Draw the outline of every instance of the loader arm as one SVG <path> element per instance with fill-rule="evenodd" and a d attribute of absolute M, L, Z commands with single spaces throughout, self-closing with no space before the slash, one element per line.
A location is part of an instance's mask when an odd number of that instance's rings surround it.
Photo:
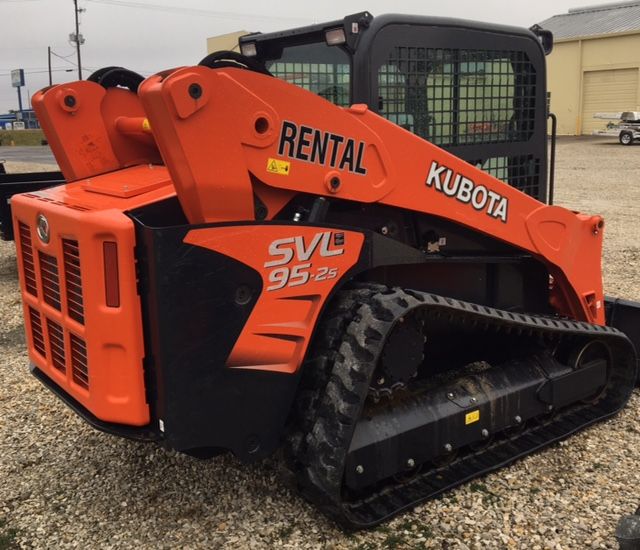
<path fill-rule="evenodd" d="M 574 213 L 560 207 L 546 205 L 368 110 L 363 104 L 343 109 L 309 92 L 268 76 L 247 70 L 192 67 L 148 78 L 141 86 L 139 94 L 161 152 L 169 167 L 181 205 L 191 223 L 243 221 L 254 218 L 254 195 L 267 207 L 266 219 L 271 219 L 295 194 L 304 193 L 350 201 L 385 204 L 450 220 L 526 251 L 543 262 L 552 277 L 551 303 L 558 314 L 602 325 L 605 321 L 600 262 L 604 221 L 601 217 Z"/>

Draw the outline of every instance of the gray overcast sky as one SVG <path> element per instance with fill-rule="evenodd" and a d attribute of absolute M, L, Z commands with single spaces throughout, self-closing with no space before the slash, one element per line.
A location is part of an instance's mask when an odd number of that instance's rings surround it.
<path fill-rule="evenodd" d="M 553 15 L 566 12 L 569 8 L 599 3 L 587 0 L 536 0 L 532 1 L 504 0 L 451 0 L 447 2 L 404 0 L 326 1 L 283 0 L 276 2 L 249 0 L 216 3 L 204 0 L 79 0 L 80 7 L 87 10 L 81 16 L 81 32 L 87 41 L 82 48 L 82 63 L 85 77 L 96 68 L 112 65 L 124 66 L 146 75 L 175 66 L 197 64 L 206 53 L 206 38 L 241 29 L 266 32 L 341 18 L 347 14 L 367 10 L 376 15 L 390 12 L 455 17 L 528 27 Z M 67 40 L 74 27 L 73 0 L 0 0 L 0 19 L 2 23 L 2 46 L 0 50 L 0 113 L 17 108 L 17 92 L 11 85 L 9 70 L 24 67 L 26 74 L 26 85 L 23 89 L 23 104 L 27 104 L 27 90 L 32 94 L 48 84 L 47 67 L 47 45 L 66 59 L 53 58 L 54 84 L 77 79 L 74 50 Z M 150 8 L 133 7 L 143 3 Z M 175 9 L 161 10 L 162 5 Z"/>

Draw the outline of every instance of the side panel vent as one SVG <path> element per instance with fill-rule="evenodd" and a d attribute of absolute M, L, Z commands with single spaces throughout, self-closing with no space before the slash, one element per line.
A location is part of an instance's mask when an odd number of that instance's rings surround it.
<path fill-rule="evenodd" d="M 55 368 L 62 372 L 66 372 L 65 361 L 64 336 L 63 331 L 61 326 L 47 318 L 47 325 L 52 364 Z"/>
<path fill-rule="evenodd" d="M 63 247 L 63 252 L 64 272 L 66 288 L 67 308 L 70 317 L 80 323 L 84 325 L 84 310 L 82 290 L 82 283 L 79 254 L 78 242 L 74 240 L 63 239 L 62 243 Z"/>
<path fill-rule="evenodd" d="M 72 376 L 74 382 L 84 388 L 89 390 L 89 378 L 86 345 L 82 339 L 70 333 L 71 355 Z"/>
<path fill-rule="evenodd" d="M 29 314 L 31 329 L 31 336 L 33 348 L 44 358 L 46 355 L 44 338 L 40 316 L 40 315 L 37 311 L 30 307 L 29 308 Z"/>
<path fill-rule="evenodd" d="M 23 272 L 26 290 L 33 296 L 37 296 L 37 287 L 33 254 L 31 235 L 31 231 L 27 225 L 19 221 L 19 231 L 20 245 L 22 253 L 23 266 Z"/>
<path fill-rule="evenodd" d="M 58 310 L 61 310 L 60 295 L 59 273 L 57 259 L 54 257 L 39 251 L 40 270 L 41 276 L 44 299 L 46 303 Z"/>

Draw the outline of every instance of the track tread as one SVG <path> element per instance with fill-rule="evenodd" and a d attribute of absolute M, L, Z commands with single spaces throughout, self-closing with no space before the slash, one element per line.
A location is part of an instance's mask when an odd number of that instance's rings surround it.
<path fill-rule="evenodd" d="M 305 373 L 313 370 L 299 398 L 298 414 L 302 415 L 295 423 L 289 437 L 289 448 L 293 467 L 302 493 L 346 529 L 371 527 L 408 508 L 472 478 L 500 467 L 564 437 L 589 424 L 612 415 L 623 406 L 633 389 L 635 378 L 635 359 L 628 339 L 616 329 L 576 321 L 509 312 L 426 293 L 373 284 L 358 287 L 339 293 L 325 315 L 305 366 Z M 447 318 L 491 330 L 561 338 L 572 335 L 606 337 L 616 349 L 622 363 L 611 390 L 599 405 L 560 413 L 552 421 L 525 430 L 522 434 L 501 440 L 484 449 L 460 457 L 446 467 L 431 470 L 353 501 L 347 500 L 343 489 L 344 467 L 351 439 L 366 399 L 371 381 L 384 345 L 385 337 L 399 319 L 417 310 L 427 317 Z"/>

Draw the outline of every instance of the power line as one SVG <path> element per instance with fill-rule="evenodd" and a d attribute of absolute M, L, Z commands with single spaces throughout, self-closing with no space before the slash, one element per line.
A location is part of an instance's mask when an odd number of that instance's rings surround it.
<path fill-rule="evenodd" d="M 66 58 L 57 54 L 52 50 L 51 49 L 51 54 L 59 58 L 67 63 L 71 64 L 72 66 L 77 67 L 77 63 L 73 62 Z M 69 57 L 72 55 L 76 55 L 76 52 L 73 52 Z"/>
<path fill-rule="evenodd" d="M 126 0 L 86 0 L 90 2 L 111 5 L 121 7 L 145 9 L 155 11 L 162 11 L 172 13 L 209 17 L 232 19 L 236 20 L 253 19 L 263 20 L 268 19 L 280 21 L 286 20 L 293 21 L 308 22 L 309 18 L 285 16 L 273 16 L 257 14 L 252 15 L 245 13 L 222 11 L 215 11 L 202 9 L 173 6 L 150 3 L 143 3 Z"/>
<path fill-rule="evenodd" d="M 48 69 L 45 69 L 41 70 L 24 70 L 24 74 L 41 74 L 48 73 Z M 74 69 L 60 68 L 55 68 L 51 70 L 53 71 L 51 72 L 72 72 L 73 70 Z M 0 76 L 9 76 L 11 75 L 10 71 L 9 73 L 0 73 Z"/>

